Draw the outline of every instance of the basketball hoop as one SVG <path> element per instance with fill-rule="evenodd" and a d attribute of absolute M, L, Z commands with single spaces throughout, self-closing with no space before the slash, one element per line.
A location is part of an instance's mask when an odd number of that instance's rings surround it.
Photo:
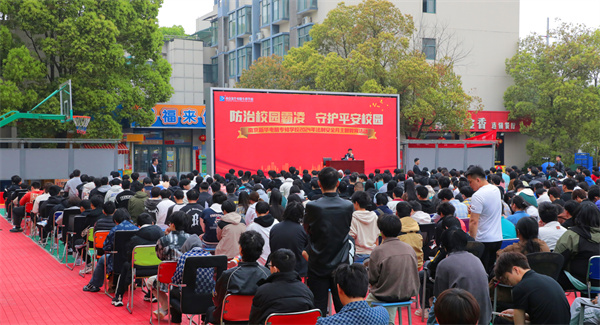
<path fill-rule="evenodd" d="M 77 133 L 81 134 L 85 134 L 86 132 L 87 127 L 92 117 L 88 116 L 73 116 L 72 118 L 77 130 Z"/>

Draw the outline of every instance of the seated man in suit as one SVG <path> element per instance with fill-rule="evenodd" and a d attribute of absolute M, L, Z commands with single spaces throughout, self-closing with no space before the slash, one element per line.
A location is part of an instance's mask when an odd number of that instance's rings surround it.
<path fill-rule="evenodd" d="M 348 148 L 348 153 L 341 159 L 343 160 L 355 160 L 351 147 L 349 150 Z"/>

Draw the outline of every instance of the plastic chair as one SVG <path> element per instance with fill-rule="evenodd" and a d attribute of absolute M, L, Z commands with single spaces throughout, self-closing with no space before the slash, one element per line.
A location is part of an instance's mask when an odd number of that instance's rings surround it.
<path fill-rule="evenodd" d="M 517 238 L 513 238 L 515 239 L 506 239 L 502 241 L 501 248 L 499 249 L 503 249 L 515 243 L 519 242 L 519 239 Z"/>
<path fill-rule="evenodd" d="M 172 285 L 176 287 L 181 287 L 181 293 L 180 297 L 172 298 L 170 300 L 171 309 L 175 309 L 180 310 L 182 314 L 193 315 L 190 319 L 190 325 L 195 315 L 201 315 L 206 313 L 209 307 L 213 306 L 212 296 L 212 292 L 208 293 L 196 293 L 196 284 L 197 270 L 200 268 L 215 268 L 215 277 L 217 280 L 227 268 L 227 257 L 223 255 L 215 256 L 194 256 L 186 258 L 182 277 L 183 285 Z"/>
<path fill-rule="evenodd" d="M 93 272 L 94 266 L 95 257 L 94 238 L 94 227 L 89 227 L 87 232 L 87 236 L 85 238 L 85 252 L 85 256 L 84 263 L 82 263 L 79 273 L 80 276 L 85 277 L 85 274 L 83 270 L 87 267 L 88 261 L 88 255 L 91 259 L 92 269 Z"/>
<path fill-rule="evenodd" d="M 592 281 L 598 283 L 600 280 L 600 255 L 590 257 L 588 264 L 588 269 L 586 275 L 586 283 L 582 282 L 573 276 L 567 271 L 564 271 L 567 277 L 578 292 L 583 292 L 587 291 L 589 298 L 592 293 L 600 293 L 600 286 L 592 286 Z"/>
<path fill-rule="evenodd" d="M 285 313 L 274 313 L 269 315 L 266 320 L 265 325 L 310 325 L 315 324 L 320 316 L 321 318 L 321 311 L 318 309 L 306 310 L 308 311 Z"/>
<path fill-rule="evenodd" d="M 177 262 L 175 261 L 164 261 L 159 264 L 157 274 L 157 279 L 158 283 L 162 283 L 166 284 L 170 287 L 172 283 L 172 278 L 176 270 Z M 153 324 L 152 315 L 153 309 L 154 311 L 152 300 L 153 302 L 152 295 L 152 291 L 151 291 L 150 318 L 150 324 Z M 170 290 L 168 290 L 168 295 L 167 306 L 166 310 L 169 310 L 170 302 Z M 158 321 L 159 325 L 161 319 L 159 316 Z M 170 317 L 169 318 L 169 324 L 171 324 Z M 160 303 L 158 303 L 159 307 L 160 309 Z"/>
<path fill-rule="evenodd" d="M 103 249 L 105 239 L 109 233 L 109 231 L 98 231 L 93 233 L 93 254 L 89 254 L 92 258 L 92 270 L 96 270 L 95 269 L 97 262 L 97 261 L 101 256 L 102 255 L 98 255 L 99 251 L 99 250 Z"/>
<path fill-rule="evenodd" d="M 63 227 L 62 235 L 62 239 L 64 243 L 63 257 L 61 258 L 61 262 L 68 264 L 68 251 L 70 247 L 69 242 L 70 237 L 74 236 L 73 227 L 72 229 L 73 224 L 72 220 L 73 220 L 75 216 L 80 214 L 80 210 L 79 207 L 71 207 L 64 210 L 63 212 L 62 229 Z"/>
<path fill-rule="evenodd" d="M 128 243 L 133 236 L 137 234 L 138 230 L 122 230 L 117 232 L 116 230 L 113 243 L 113 251 L 104 251 L 105 255 L 110 254 L 109 258 L 113 258 L 113 272 L 114 276 L 120 273 L 126 258 L 125 255 L 127 248 Z M 113 299 L 113 296 L 108 293 L 108 281 L 105 277 L 105 294 Z M 105 263 L 105 275 L 106 273 L 106 267 L 107 263 Z"/>
<path fill-rule="evenodd" d="M 537 253 L 533 253 L 527 254 L 527 258 L 531 269 L 538 273 L 546 275 L 551 277 L 556 280 L 557 280 L 564 263 L 564 258 L 561 254 L 557 253 L 549 252 L 539 252 Z"/>
<path fill-rule="evenodd" d="M 221 324 L 223 325 L 227 322 L 248 322 L 254 296 L 252 295 L 237 295 L 229 294 L 225 296 L 222 307 Z"/>
<path fill-rule="evenodd" d="M 394 308 L 396 309 L 398 313 L 399 323 L 401 325 L 402 323 L 402 308 L 407 308 L 408 310 L 408 319 L 409 325 L 412 325 L 412 312 L 411 310 L 412 300 L 407 300 L 409 301 L 397 302 L 372 302 L 371 305 L 374 306 L 380 306 L 386 308 Z M 393 322 L 396 320 L 391 320 L 389 321 Z"/>
<path fill-rule="evenodd" d="M 76 238 L 80 237 L 81 232 L 85 229 L 85 221 L 86 217 L 81 215 L 77 215 L 79 216 L 75 216 L 69 220 L 69 224 L 67 228 L 67 241 L 65 244 L 65 250 L 68 250 L 69 244 L 68 246 L 67 242 L 74 242 Z M 75 249 L 75 253 L 73 265 L 69 266 L 68 260 L 65 261 L 65 265 L 71 270 L 74 270 L 76 261 L 79 257 L 79 250 Z"/>
<path fill-rule="evenodd" d="M 155 251 L 155 245 L 139 245 L 134 248 L 132 254 L 132 264 L 131 262 L 132 274 L 131 285 L 129 289 L 130 295 L 126 308 L 131 314 L 133 309 L 133 295 L 135 279 L 147 278 L 152 276 L 157 275 L 158 265 L 162 262 L 158 258 Z M 154 266 L 157 268 L 144 268 Z M 138 272 L 138 267 L 142 267 Z"/>
<path fill-rule="evenodd" d="M 469 241 L 471 242 L 467 242 L 466 251 L 473 254 L 474 255 L 480 259 L 482 258 L 485 248 L 485 247 L 483 243 L 474 241 Z"/>
<path fill-rule="evenodd" d="M 52 255 L 54 251 L 56 254 L 56 258 L 58 259 L 59 258 L 59 254 L 58 235 L 59 229 L 64 227 L 64 224 L 58 225 L 57 223 L 57 219 L 59 219 L 65 213 L 62 211 L 56 211 L 52 219 L 53 223 L 53 228 L 50 234 L 51 241 L 50 248 L 50 254 Z"/>

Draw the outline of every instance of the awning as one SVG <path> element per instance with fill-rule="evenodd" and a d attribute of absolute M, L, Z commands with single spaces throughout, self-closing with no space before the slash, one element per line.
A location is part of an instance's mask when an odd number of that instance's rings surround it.
<path fill-rule="evenodd" d="M 114 144 L 85 144 L 84 143 L 83 148 L 88 149 L 113 149 L 114 151 Z M 118 146 L 118 154 L 129 154 L 129 150 L 127 146 L 123 143 L 119 143 Z"/>

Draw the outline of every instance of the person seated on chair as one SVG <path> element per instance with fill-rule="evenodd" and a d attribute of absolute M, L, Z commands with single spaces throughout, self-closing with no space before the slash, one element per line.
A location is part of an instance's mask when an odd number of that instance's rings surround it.
<path fill-rule="evenodd" d="M 183 275 L 185 262 L 188 257 L 207 256 L 211 256 L 211 254 L 202 248 L 202 242 L 197 235 L 191 235 L 186 241 L 182 247 L 183 254 L 177 261 L 176 270 L 171 281 L 174 284 L 183 284 Z M 214 268 L 199 268 L 196 273 L 196 286 L 194 292 L 197 294 L 208 294 L 212 293 L 215 287 L 214 272 Z M 177 324 L 181 323 L 182 317 L 181 310 L 171 306 L 170 310 L 171 314 L 171 323 Z M 175 298 L 180 300 L 181 294 L 180 288 L 175 288 L 171 290 L 171 299 Z M 160 306 L 167 306 L 166 296 L 159 295 Z M 159 311 L 159 313 L 163 313 L 163 311 Z"/>
<path fill-rule="evenodd" d="M 154 245 L 164 234 L 163 230 L 158 226 L 154 224 L 154 220 L 150 214 L 146 213 L 141 213 L 137 219 L 137 226 L 140 227 L 137 233 L 132 237 L 127 245 L 126 257 L 121 271 L 117 287 L 112 303 L 115 307 L 123 306 L 122 298 L 131 282 L 131 269 L 132 253 L 135 246 L 142 245 Z M 143 300 L 150 301 L 150 296 L 146 295 Z"/>
<path fill-rule="evenodd" d="M 343 307 L 339 312 L 332 316 L 319 318 L 316 325 L 345 324 L 352 325 L 356 324 L 387 325 L 390 321 L 388 313 L 383 307 L 370 307 L 364 299 L 368 291 L 369 280 L 366 268 L 361 264 L 354 263 L 353 265 L 343 264 L 339 265 L 334 273 L 334 282 L 337 286 L 337 290 Z"/>
<path fill-rule="evenodd" d="M 497 251 L 496 254 L 498 256 L 505 252 L 519 252 L 525 254 L 540 252 L 550 252 L 548 245 L 542 240 L 538 238 L 539 229 L 538 222 L 532 217 L 525 217 L 518 220 L 517 225 L 516 224 L 517 237 L 519 241 L 515 243 Z"/>
<path fill-rule="evenodd" d="M 576 297 L 572 304 L 570 309 L 571 315 L 571 320 L 570 324 L 578 324 L 582 323 L 586 325 L 600 324 L 600 307 L 599 298 L 600 296 L 595 296 L 597 297 L 593 299 L 581 297 Z M 586 305 L 583 315 L 582 313 L 582 305 Z M 583 322 L 580 322 L 580 317 L 583 317 Z"/>
<path fill-rule="evenodd" d="M 412 208 L 411 203 L 403 201 L 405 202 L 399 202 L 396 206 L 396 216 L 400 219 L 402 226 L 401 231 L 398 237 L 399 240 L 411 246 L 415 252 L 417 257 L 418 267 L 419 269 L 423 264 L 424 259 L 423 254 L 423 236 L 421 235 L 419 225 L 410 215 Z"/>
<path fill-rule="evenodd" d="M 215 324 L 220 321 L 223 301 L 227 294 L 244 295 L 254 295 L 258 288 L 258 281 L 265 279 L 270 275 L 270 270 L 256 262 L 261 256 L 264 244 L 264 239 L 258 232 L 249 230 L 241 234 L 239 241 L 240 249 L 241 261 L 238 266 L 227 270 L 223 272 L 217 281 L 213 298 L 214 307 L 210 307 L 207 312 L 207 322 Z"/>
<path fill-rule="evenodd" d="M 110 231 L 106 237 L 103 246 L 103 251 L 111 251 L 113 248 L 115 233 L 117 231 L 127 231 L 138 230 L 138 227 L 134 225 L 130 222 L 131 217 L 130 216 L 126 209 L 121 208 L 114 212 L 112 217 L 116 225 Z M 102 286 L 106 275 L 112 272 L 113 261 L 109 254 L 103 254 L 98 261 L 93 273 L 92 277 L 87 285 L 83 289 L 83 291 L 94 292 L 98 292 Z M 111 205 L 114 207 L 114 203 L 108 202 L 104 207 Z M 106 262 L 106 274 L 104 265 Z"/>
<path fill-rule="evenodd" d="M 499 279 L 503 283 L 512 286 L 512 297 L 515 308 L 502 311 L 502 317 L 514 322 L 515 325 L 525 324 L 527 319 L 532 324 L 568 324 L 570 320 L 570 307 L 563 290 L 559 284 L 551 277 L 537 273 L 530 269 L 526 255 L 516 252 L 508 252 L 499 256 L 494 269 L 495 277 Z"/>
<path fill-rule="evenodd" d="M 549 202 L 543 202 L 539 204 L 538 210 L 540 219 L 539 224 L 539 239 L 545 242 L 548 246 L 552 252 L 555 248 L 557 240 L 568 230 L 566 228 L 562 227 L 558 221 L 558 206 L 553 204 Z"/>
<path fill-rule="evenodd" d="M 279 222 L 268 212 L 270 208 L 268 203 L 260 201 L 256 205 L 256 212 L 257 216 L 251 224 L 246 227 L 247 231 L 251 231 L 250 230 L 258 232 L 263 237 L 264 241 L 264 246 L 262 250 L 262 253 L 258 261 L 261 265 L 265 265 L 267 261 L 271 251 L 269 241 L 271 228 Z"/>
<path fill-rule="evenodd" d="M 468 237 L 466 233 L 460 229 L 450 228 L 442 235 L 442 244 L 448 252 L 448 256 L 439 263 L 437 267 L 433 293 L 434 297 L 438 297 L 444 290 L 451 288 L 459 288 L 469 291 L 480 303 L 480 307 L 481 311 L 479 320 L 479 324 L 489 324 L 491 317 L 491 313 L 492 309 L 488 286 L 488 276 L 480 259 L 476 256 L 466 251 Z M 431 307 L 435 310 L 435 304 Z M 429 314 L 432 320 L 433 315 Z"/>
<path fill-rule="evenodd" d="M 450 288 L 441 293 L 436 301 L 435 310 L 436 321 L 441 325 L 450 324 L 478 324 L 480 317 L 480 311 L 479 304 L 473 295 L 464 289 L 456 288 Z"/>
<path fill-rule="evenodd" d="M 351 199 L 354 206 L 354 211 L 352 214 L 352 218 L 349 235 L 354 238 L 356 247 L 356 256 L 355 261 L 359 263 L 368 258 L 371 253 L 376 246 L 380 231 L 377 227 L 377 220 L 378 216 L 375 212 L 367 210 L 367 208 L 370 204 L 370 199 L 368 194 L 362 190 L 354 193 Z"/>
<path fill-rule="evenodd" d="M 554 252 L 562 254 L 564 258 L 564 264 L 563 269 L 569 272 L 573 277 L 585 284 L 587 270 L 590 257 L 600 254 L 600 212 L 594 203 L 590 201 L 585 201 L 580 204 L 575 221 L 575 226 L 569 228 L 558 240 Z M 565 290 L 575 288 L 564 272 L 561 272 L 559 276 L 558 281 Z M 595 287 L 599 284 L 592 283 Z"/>
<path fill-rule="evenodd" d="M 273 313 L 280 313 L 299 312 L 314 309 L 313 295 L 309 288 L 302 282 L 298 273 L 294 271 L 296 263 L 294 252 L 288 249 L 282 248 L 272 253 L 270 257 L 271 264 L 270 268 L 271 274 L 267 279 L 259 281 L 259 286 L 253 300 L 249 320 L 249 324 L 264 324 L 268 316 Z"/>
<path fill-rule="evenodd" d="M 220 221 L 217 222 L 217 238 L 219 242 L 215 250 L 215 255 L 226 255 L 230 260 L 239 255 L 239 238 L 246 229 L 246 226 L 241 215 L 236 212 L 236 204 L 230 200 L 226 200 L 221 206 L 223 212 L 223 216 Z"/>
<path fill-rule="evenodd" d="M 349 147 L 347 154 L 345 154 L 345 156 L 341 159 L 344 160 L 355 160 L 352 149 L 350 148 Z"/>
<path fill-rule="evenodd" d="M 409 301 L 411 297 L 417 295 L 419 287 L 419 283 L 417 257 L 415 252 L 411 246 L 399 240 L 398 237 L 402 230 L 402 224 L 400 220 L 397 216 L 389 214 L 383 214 L 377 221 L 377 226 L 381 231 L 383 242 L 372 251 L 369 261 L 369 282 L 371 286 L 370 292 L 366 299 L 367 302 L 394 302 Z M 395 320 L 397 307 L 392 308 L 386 308 L 389 314 L 389 319 L 392 324 Z M 397 274 L 402 274 L 402 276 L 394 276 Z M 407 218 L 414 222 L 409 216 Z"/>

